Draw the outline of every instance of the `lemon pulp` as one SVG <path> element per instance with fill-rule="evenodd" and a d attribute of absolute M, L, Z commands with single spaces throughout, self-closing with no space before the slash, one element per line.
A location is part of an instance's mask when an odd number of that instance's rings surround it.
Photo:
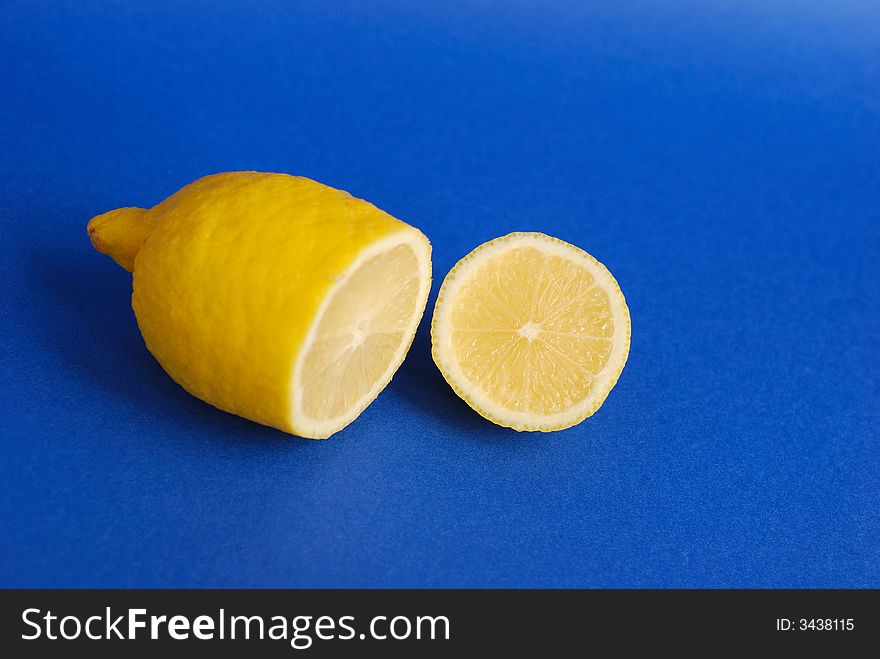
<path fill-rule="evenodd" d="M 630 319 L 626 303 L 615 280 L 604 267 L 584 251 L 558 240 L 538 233 L 514 233 L 482 245 L 455 266 L 445 280 L 437 301 L 432 329 L 434 359 L 453 388 L 482 415 L 499 424 L 521 430 L 556 430 L 576 424 L 597 410 L 617 380 L 629 353 Z"/>
<path fill-rule="evenodd" d="M 381 245 L 365 254 L 339 283 L 319 315 L 296 369 L 294 392 L 294 408 L 299 410 L 300 422 L 318 436 L 339 427 L 360 414 L 388 383 L 408 350 L 425 306 L 430 280 L 425 261 L 408 242 L 391 246 Z"/>

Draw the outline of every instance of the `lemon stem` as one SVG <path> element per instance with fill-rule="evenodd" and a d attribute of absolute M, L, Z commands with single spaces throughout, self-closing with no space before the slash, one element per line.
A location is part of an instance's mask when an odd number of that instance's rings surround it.
<path fill-rule="evenodd" d="M 88 224 L 88 231 L 93 247 L 98 251 L 108 255 L 118 264 L 130 272 L 133 271 L 135 257 L 140 250 L 144 240 L 153 227 L 147 209 L 132 207 L 127 207 L 111 211 L 94 217 Z"/>

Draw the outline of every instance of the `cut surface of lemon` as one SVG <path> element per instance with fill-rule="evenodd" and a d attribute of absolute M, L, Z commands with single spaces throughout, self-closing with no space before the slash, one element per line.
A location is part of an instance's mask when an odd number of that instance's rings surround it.
<path fill-rule="evenodd" d="M 306 338 L 294 371 L 293 398 L 293 418 L 297 420 L 300 434 L 315 437 L 325 437 L 347 425 L 360 414 L 388 383 L 402 362 L 411 344 L 425 307 L 430 286 L 430 257 L 423 237 L 413 231 L 376 244 L 361 255 L 327 298 Z"/>
<path fill-rule="evenodd" d="M 586 252 L 563 241 L 537 232 L 508 234 L 477 247 L 454 266 L 441 286 L 432 321 L 432 352 L 435 363 L 456 393 L 481 415 L 499 425 L 522 431 L 548 431 L 564 429 L 580 422 L 598 410 L 620 376 L 629 352 L 631 328 L 628 306 L 616 280 L 604 266 Z"/>

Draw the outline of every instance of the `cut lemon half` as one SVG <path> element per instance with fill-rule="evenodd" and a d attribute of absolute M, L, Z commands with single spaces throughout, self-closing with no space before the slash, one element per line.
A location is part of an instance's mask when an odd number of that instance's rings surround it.
<path fill-rule="evenodd" d="M 151 209 L 128 207 L 102 214 L 89 221 L 88 232 L 93 245 L 132 273 L 132 305 L 146 346 L 172 378 L 190 393 L 218 408 L 286 432 L 310 438 L 326 438 L 352 422 L 389 382 L 405 357 L 425 308 L 431 282 L 431 245 L 423 233 L 365 201 L 307 178 L 274 173 L 229 172 L 206 176 L 184 187 Z"/>
<path fill-rule="evenodd" d="M 539 233 L 513 233 L 482 244 L 455 265 L 441 286 L 432 321 L 432 352 L 435 363 L 456 393 L 481 415 L 499 425 L 522 431 L 554 431 L 574 426 L 598 410 L 618 380 L 629 354 L 631 328 L 629 311 L 619 285 L 607 269 L 588 253 L 564 241 Z"/>

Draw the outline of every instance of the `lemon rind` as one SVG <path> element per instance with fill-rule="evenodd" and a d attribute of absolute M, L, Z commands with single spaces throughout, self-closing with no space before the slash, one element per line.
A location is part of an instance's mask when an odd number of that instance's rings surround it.
<path fill-rule="evenodd" d="M 625 298 L 616 280 L 604 265 L 584 250 L 558 239 L 539 232 L 514 232 L 482 244 L 457 262 L 442 283 L 435 305 L 431 326 L 432 358 L 446 381 L 460 398 L 481 416 L 497 425 L 519 431 L 553 432 L 574 426 L 591 416 L 600 408 L 619 379 L 628 357 L 631 340 L 631 319 Z M 451 349 L 450 319 L 454 295 L 479 265 L 493 255 L 511 248 L 534 245 L 557 253 L 586 266 L 599 284 L 608 295 L 615 329 L 612 351 L 604 368 L 594 378 L 598 385 L 588 396 L 563 411 L 548 415 L 509 410 L 489 399 L 466 379 L 459 369 Z"/>

